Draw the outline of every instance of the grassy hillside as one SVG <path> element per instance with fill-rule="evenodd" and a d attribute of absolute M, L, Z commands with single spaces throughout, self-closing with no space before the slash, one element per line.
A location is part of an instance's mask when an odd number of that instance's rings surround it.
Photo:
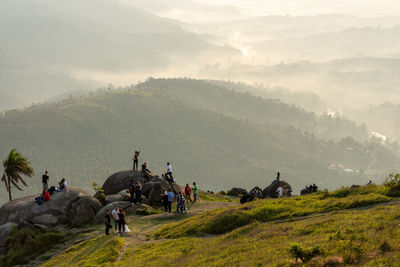
<path fill-rule="evenodd" d="M 41 174 L 47 169 L 50 174 L 51 184 L 56 184 L 62 177 L 66 177 L 71 184 L 89 189 L 92 180 L 102 183 L 107 177 L 116 171 L 131 168 L 132 164 L 131 160 L 134 149 L 140 149 L 142 153 L 140 161 L 148 161 L 153 172 L 160 174 L 165 170 L 167 160 L 172 162 L 178 183 L 183 184 L 195 180 L 200 184 L 200 188 L 217 190 L 240 186 L 248 189 L 256 185 L 264 187 L 270 184 L 277 170 L 282 171 L 282 178 L 292 184 L 296 193 L 307 184 L 316 183 L 323 187 L 334 188 L 342 184 L 365 183 L 368 179 L 365 173 L 372 169 L 376 173 L 385 173 L 399 165 L 398 156 L 378 144 L 361 144 L 350 138 L 334 141 L 325 142 L 292 127 L 257 125 L 252 122 L 225 116 L 209 111 L 191 107 L 180 101 L 161 94 L 146 92 L 120 91 L 102 94 L 77 100 L 68 100 L 54 104 L 36 105 L 21 111 L 8 111 L 0 117 L 0 139 L 6 141 L 0 143 L 0 150 L 3 157 L 13 148 L 17 148 L 32 161 L 36 174 L 25 194 L 39 191 Z M 360 172 L 346 173 L 341 169 L 328 169 L 331 162 Z"/>
<path fill-rule="evenodd" d="M 43 266 L 65 266 L 79 264 L 83 266 L 90 266 L 96 263 L 101 266 L 211 266 L 288 266 L 295 264 L 307 263 L 311 266 L 322 266 L 326 264 L 330 266 L 358 265 L 371 266 L 397 266 L 400 262 L 400 253 L 398 227 L 400 220 L 400 206 L 398 200 L 386 196 L 390 190 L 383 186 L 371 186 L 353 190 L 346 188 L 330 193 L 326 192 L 309 196 L 279 200 L 260 200 L 244 205 L 240 205 L 234 202 L 225 207 L 217 209 L 220 202 L 211 202 L 203 201 L 191 206 L 187 216 L 174 215 L 170 216 L 156 215 L 145 217 L 132 217 L 127 221 L 132 232 L 122 239 L 118 237 L 96 237 L 68 249 L 46 262 Z M 186 228 L 182 223 L 196 224 L 201 228 L 200 224 L 213 225 L 214 229 L 219 229 L 230 222 L 235 223 L 240 221 L 230 215 L 239 210 L 248 213 L 259 211 L 263 216 L 254 218 L 246 223 L 225 231 L 199 236 L 191 234 L 185 234 Z M 287 209 L 304 209 L 304 213 L 297 216 L 287 216 Z M 179 234 L 161 238 L 158 234 L 166 229 Z M 104 244 L 101 251 L 108 251 L 100 258 L 94 248 Z M 217 220 L 209 214 L 219 214 L 226 217 L 226 221 Z M 278 209 L 269 213 L 265 207 L 278 206 L 284 209 Z M 346 203 L 346 205 L 330 204 L 333 209 L 325 208 L 327 202 Z M 195 214 L 198 209 L 202 210 L 199 215 L 191 215 L 192 210 Z M 268 216 L 272 220 L 262 220 Z M 90 252 L 87 247 L 93 248 Z"/>

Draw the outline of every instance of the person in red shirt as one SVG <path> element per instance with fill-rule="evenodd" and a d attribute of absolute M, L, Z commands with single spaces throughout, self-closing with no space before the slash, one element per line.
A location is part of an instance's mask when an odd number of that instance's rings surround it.
<path fill-rule="evenodd" d="M 40 205 L 45 201 L 49 201 L 50 199 L 50 194 L 47 190 L 43 190 L 43 193 L 38 197 L 33 199 L 36 203 Z"/>
<path fill-rule="evenodd" d="M 191 195 L 192 191 L 189 185 L 190 184 L 186 184 L 185 189 L 184 187 L 185 198 L 187 202 L 191 201 Z"/>
<path fill-rule="evenodd" d="M 44 201 L 49 201 L 50 199 L 50 194 L 47 190 L 45 193 L 44 191 L 43 198 Z"/>

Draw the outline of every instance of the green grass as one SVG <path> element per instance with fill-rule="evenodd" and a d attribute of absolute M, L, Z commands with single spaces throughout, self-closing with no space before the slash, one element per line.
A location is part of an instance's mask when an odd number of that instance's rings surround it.
<path fill-rule="evenodd" d="M 237 199 L 234 199 L 228 196 L 222 194 L 216 193 L 217 194 L 212 194 L 207 192 L 201 191 L 199 191 L 199 195 L 200 199 L 205 201 L 220 202 L 230 202 L 237 201 Z"/>
<path fill-rule="evenodd" d="M 97 266 L 102 265 L 107 263 L 111 263 L 116 261 L 119 255 L 124 243 L 123 239 L 117 236 L 106 236 L 102 235 L 102 236 L 83 242 L 73 246 L 68 249 L 63 253 L 51 259 L 41 266 L 78 266 L 82 267 Z"/>
<path fill-rule="evenodd" d="M 266 223 L 254 222 L 226 234 L 206 238 L 194 237 L 186 237 L 163 240 L 155 240 L 147 244 L 128 248 L 123 261 L 118 266 L 258 266 L 288 266 L 296 262 L 291 252 L 294 243 L 299 244 L 305 252 L 318 250 L 317 256 L 309 260 L 309 265 L 323 266 L 325 262 L 330 261 L 335 257 L 341 260 L 345 264 L 375 266 L 381 265 L 400 266 L 400 235 L 399 231 L 400 215 L 400 206 L 382 206 L 367 210 L 340 211 L 335 214 L 309 218 L 302 220 L 277 223 Z M 382 251 L 382 247 L 390 247 L 389 251 Z"/>
<path fill-rule="evenodd" d="M 167 225 L 154 233 L 154 237 L 159 238 L 173 238 L 187 236 L 203 236 L 207 234 L 222 234 L 251 223 L 255 221 L 266 222 L 275 220 L 290 219 L 320 213 L 362 207 L 374 204 L 388 202 L 392 198 L 379 194 L 371 193 L 360 195 L 353 195 L 343 198 L 326 196 L 325 194 L 315 194 L 303 197 L 296 197 L 281 199 L 274 199 L 260 200 L 243 205 L 225 209 L 214 210 L 183 220 L 171 225 Z"/>
<path fill-rule="evenodd" d="M 6 242 L 8 249 L 7 255 L 0 258 L 0 266 L 14 266 L 19 264 L 23 264 L 27 263 L 38 255 L 50 249 L 55 245 L 62 242 L 64 238 L 63 234 L 56 232 L 49 232 L 38 230 L 28 229 L 24 229 L 17 231 L 15 228 L 7 239 Z"/>

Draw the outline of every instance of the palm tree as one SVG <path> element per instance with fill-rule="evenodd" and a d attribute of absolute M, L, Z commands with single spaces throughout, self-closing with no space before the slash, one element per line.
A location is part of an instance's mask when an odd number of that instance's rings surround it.
<path fill-rule="evenodd" d="M 28 186 L 26 182 L 20 177 L 23 175 L 30 177 L 34 176 L 34 171 L 29 160 L 28 160 L 20 153 L 16 149 L 12 149 L 9 154 L 7 159 L 3 163 L 4 169 L 4 173 L 1 180 L 5 182 L 6 188 L 9 194 L 9 200 L 12 201 L 11 190 L 12 185 L 18 189 L 18 190 L 23 191 L 23 189 L 17 184 L 21 181 L 23 185 Z"/>

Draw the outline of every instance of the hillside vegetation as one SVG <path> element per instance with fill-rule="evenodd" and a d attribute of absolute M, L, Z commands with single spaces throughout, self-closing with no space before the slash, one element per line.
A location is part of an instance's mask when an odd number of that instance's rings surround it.
<path fill-rule="evenodd" d="M 153 172 L 160 174 L 165 171 L 167 160 L 172 162 L 178 183 L 197 181 L 203 189 L 219 190 L 237 186 L 249 189 L 255 186 L 265 187 L 271 182 L 276 171 L 280 170 L 283 176 L 294 188 L 296 193 L 307 184 L 316 183 L 321 187 L 336 188 L 338 184 L 349 185 L 355 183 L 366 183 L 368 179 L 367 175 L 372 170 L 375 178 L 399 166 L 399 159 L 397 155 L 378 143 L 359 143 L 350 137 L 337 140 L 325 141 L 295 128 L 282 125 L 256 124 L 254 121 L 236 118 L 199 107 L 165 94 L 149 91 L 122 90 L 109 92 L 78 99 L 72 99 L 52 104 L 35 105 L 20 111 L 9 111 L 0 116 L 0 139 L 7 142 L 0 142 L 0 150 L 3 155 L 15 147 L 30 159 L 37 175 L 29 183 L 28 193 L 39 192 L 40 186 L 40 175 L 47 169 L 50 174 L 50 184 L 55 184 L 64 176 L 71 184 L 88 190 L 93 179 L 100 184 L 116 170 L 129 169 L 132 165 L 131 159 L 135 148 L 143 151 L 139 162 L 148 161 Z M 252 97 L 234 93 L 235 101 L 248 98 L 252 101 L 259 101 Z M 275 107 L 282 107 L 293 113 L 297 110 L 280 103 Z M 344 172 L 343 168 L 353 169 L 353 172 Z M 265 116 L 273 117 L 275 113 L 268 114 L 266 110 Z M 271 104 L 260 100 L 266 107 Z M 341 168 L 328 168 L 333 164 Z M 193 81 L 194 89 L 199 82 Z"/>
<path fill-rule="evenodd" d="M 385 196 L 397 192 L 386 186 L 367 186 L 356 189 L 344 188 L 331 193 L 324 192 L 307 196 L 277 200 L 263 199 L 242 206 L 231 202 L 228 207 L 210 210 L 210 206 L 206 206 L 204 200 L 190 207 L 188 217 L 155 215 L 147 217 L 130 217 L 128 223 L 133 232 L 122 239 L 118 237 L 97 237 L 70 248 L 46 262 L 43 266 L 64 266 L 76 264 L 89 267 L 95 263 L 101 266 L 168 266 L 173 265 L 184 266 L 286 266 L 297 264 L 308 263 L 312 266 L 342 266 L 347 265 L 384 266 L 397 266 L 400 262 L 400 255 L 398 227 L 400 220 L 400 207 L 398 199 Z M 88 247 L 98 247 L 100 243 L 105 245 L 101 249 L 107 252 L 100 258 L 95 250 L 89 251 Z M 192 216 L 190 210 L 203 209 L 202 213 Z M 243 218 L 250 214 L 255 215 L 243 224 Z M 187 231 L 191 226 L 193 231 Z M 213 229 L 208 232 L 204 229 Z"/>

